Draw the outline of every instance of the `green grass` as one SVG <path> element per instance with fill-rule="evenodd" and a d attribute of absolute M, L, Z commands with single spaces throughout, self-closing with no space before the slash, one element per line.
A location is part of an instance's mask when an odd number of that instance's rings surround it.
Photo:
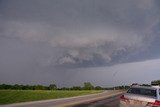
<path fill-rule="evenodd" d="M 86 90 L 80 91 L 54 91 L 38 90 L 0 90 L 0 105 L 5 104 L 16 103 L 20 102 L 35 101 L 40 100 L 53 99 L 62 98 L 76 96 L 90 94 L 101 92 L 101 91 L 90 90 L 90 91 L 88 90 L 87 92 Z"/>

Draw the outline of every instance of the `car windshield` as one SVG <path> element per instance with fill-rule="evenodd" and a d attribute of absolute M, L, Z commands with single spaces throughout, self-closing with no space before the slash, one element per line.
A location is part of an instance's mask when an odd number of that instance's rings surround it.
<path fill-rule="evenodd" d="M 156 97 L 156 90 L 155 89 L 151 89 L 139 88 L 130 88 L 127 93 L 135 94 L 148 96 L 149 97 Z"/>

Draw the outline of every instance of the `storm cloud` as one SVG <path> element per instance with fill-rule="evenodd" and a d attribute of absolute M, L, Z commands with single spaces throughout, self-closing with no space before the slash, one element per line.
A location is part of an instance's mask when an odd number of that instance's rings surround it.
<path fill-rule="evenodd" d="M 120 64 L 135 62 L 140 62 L 159 58 L 160 51 L 158 49 L 160 37 L 159 36 L 160 19 L 159 6 L 160 2 L 157 0 L 120 0 L 122 1 L 114 0 L 110 1 L 102 0 L 44 0 L 46 1 L 38 0 L 17 0 L 13 1 L 5 0 L 0 0 L 0 59 L 1 83 L 35 83 L 40 83 L 47 84 L 53 81 L 60 81 L 57 83 L 62 84 L 71 76 L 65 76 L 69 74 L 73 76 L 75 73 L 86 71 L 78 69 L 89 69 L 93 67 L 98 74 L 97 67 L 111 67 Z M 8 81 L 7 78 L 11 78 Z M 44 78 L 44 81 L 40 80 Z M 72 84 L 68 82 L 67 84 Z M 63 78 L 63 76 L 67 77 Z"/>

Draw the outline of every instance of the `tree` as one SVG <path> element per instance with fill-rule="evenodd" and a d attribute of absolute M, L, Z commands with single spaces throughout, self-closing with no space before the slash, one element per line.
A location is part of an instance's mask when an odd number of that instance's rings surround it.
<path fill-rule="evenodd" d="M 151 82 L 151 85 L 160 85 L 160 80 L 155 80 Z"/>
<path fill-rule="evenodd" d="M 103 88 L 99 86 L 97 86 L 96 85 L 95 90 L 103 90 Z"/>
<path fill-rule="evenodd" d="M 56 84 L 50 84 L 49 87 L 50 90 L 56 90 L 57 88 Z"/>
<path fill-rule="evenodd" d="M 75 86 L 71 87 L 71 90 L 81 90 L 81 87 L 79 86 Z"/>
<path fill-rule="evenodd" d="M 12 85 L 2 84 L 1 86 L 0 84 L 0 89 L 12 89 Z"/>
<path fill-rule="evenodd" d="M 94 86 L 89 82 L 84 82 L 84 86 L 83 89 L 86 90 L 93 90 L 94 88 Z"/>

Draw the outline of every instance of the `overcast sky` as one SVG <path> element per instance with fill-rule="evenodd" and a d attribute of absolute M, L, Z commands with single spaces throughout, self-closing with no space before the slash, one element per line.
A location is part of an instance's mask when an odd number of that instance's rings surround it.
<path fill-rule="evenodd" d="M 0 84 L 4 83 L 11 84 L 40 84 L 47 85 L 54 82 L 60 87 L 65 86 L 82 85 L 84 81 L 89 81 L 95 85 L 108 86 L 130 84 L 135 82 L 142 83 L 150 83 L 151 80 L 159 79 L 160 71 L 160 29 L 160 0 L 0 0 Z"/>

